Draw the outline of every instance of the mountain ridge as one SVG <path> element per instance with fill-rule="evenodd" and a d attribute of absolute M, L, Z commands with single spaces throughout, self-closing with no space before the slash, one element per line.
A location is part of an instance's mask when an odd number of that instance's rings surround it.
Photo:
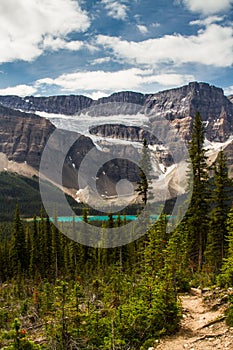
<path fill-rule="evenodd" d="M 111 142 L 127 141 L 126 145 L 122 144 L 120 158 L 124 158 L 128 151 L 134 152 L 132 142 L 142 142 L 143 137 L 147 137 L 156 148 L 157 141 L 155 137 L 150 138 L 151 126 L 156 118 L 166 118 L 179 136 L 188 143 L 190 139 L 193 118 L 198 110 L 201 114 L 204 122 L 207 139 L 212 142 L 217 142 L 223 145 L 233 134 L 233 104 L 230 98 L 225 96 L 222 89 L 206 83 L 191 82 L 187 85 L 173 89 L 166 90 L 152 94 L 145 94 L 129 91 L 117 92 L 96 101 L 84 96 L 74 95 L 65 95 L 45 97 L 38 97 L 0 96 L 0 151 L 7 155 L 8 159 L 18 162 L 25 162 L 37 169 L 39 168 L 40 158 L 49 137 L 56 129 L 58 124 L 61 129 L 59 133 L 61 140 L 51 146 L 60 154 L 64 140 L 69 139 L 69 135 L 77 135 L 77 141 L 70 149 L 67 155 L 63 155 L 65 159 L 63 172 L 64 184 L 67 188 L 73 188 L 75 193 L 79 188 L 77 181 L 79 166 L 87 153 L 94 147 L 100 152 L 109 152 Z M 136 166 L 132 171 L 132 166 L 125 161 L 115 161 L 108 170 L 104 170 L 108 177 L 101 175 L 99 187 L 102 193 L 114 194 L 115 183 L 121 179 L 118 172 L 122 172 L 122 176 L 136 182 L 138 174 Z M 155 163 L 157 177 L 164 173 L 164 168 L 159 169 L 161 163 L 166 168 L 171 165 L 171 154 L 165 150 L 159 148 L 153 151 L 153 157 L 157 159 Z M 79 124 L 88 118 L 90 122 L 89 130 L 86 136 L 80 136 Z M 226 148 L 229 158 L 229 166 L 232 170 L 233 162 L 231 154 L 233 142 L 229 142 Z M 213 162 L 218 152 L 214 149 L 212 155 Z M 51 162 L 56 170 L 56 162 L 53 158 Z M 108 124 L 99 124 L 100 120 L 105 120 Z M 42 114 L 46 117 L 40 117 L 34 113 Z M 146 117 L 144 121 L 140 118 L 144 115 Z M 134 119 L 134 123 L 131 122 L 131 115 Z"/>
<path fill-rule="evenodd" d="M 0 105 L 10 108 L 27 112 L 37 113 L 44 112 L 48 114 L 48 118 L 53 122 L 49 117 L 52 113 L 66 116 L 77 117 L 84 114 L 96 117 L 100 116 L 125 115 L 135 115 L 139 113 L 154 115 L 155 119 L 158 116 L 166 118 L 180 131 L 183 139 L 189 139 L 191 124 L 185 133 L 183 132 L 184 124 L 187 124 L 187 117 L 190 124 L 197 111 L 199 111 L 205 123 L 207 138 L 212 141 L 218 141 L 222 142 L 226 141 L 233 132 L 233 96 L 225 97 L 223 89 L 203 82 L 190 82 L 189 84 L 179 87 L 158 92 L 154 94 L 145 94 L 129 91 L 116 92 L 107 97 L 104 97 L 97 100 L 81 95 L 63 95 L 44 97 L 40 97 L 28 96 L 24 98 L 17 96 L 0 96 Z"/>
<path fill-rule="evenodd" d="M 84 95 L 74 95 L 76 94 L 64 95 L 38 96 L 38 97 L 32 95 L 23 97 L 15 95 L 0 95 L 0 104 L 9 108 L 18 109 L 29 112 L 44 111 L 50 113 L 54 113 L 68 115 L 72 115 L 90 107 L 110 102 L 115 102 L 136 104 L 143 105 L 145 104 L 150 107 L 155 104 L 156 97 L 164 95 L 168 95 L 183 94 L 184 96 L 188 93 L 204 87 L 210 90 L 218 91 L 219 95 L 224 95 L 223 89 L 204 82 L 197 82 L 195 81 L 183 86 L 159 91 L 155 93 L 148 93 L 144 94 L 140 92 L 129 91 L 121 91 L 115 92 L 105 97 L 100 98 L 96 100 L 93 99 Z M 229 95 L 229 100 L 232 104 L 233 95 Z"/>

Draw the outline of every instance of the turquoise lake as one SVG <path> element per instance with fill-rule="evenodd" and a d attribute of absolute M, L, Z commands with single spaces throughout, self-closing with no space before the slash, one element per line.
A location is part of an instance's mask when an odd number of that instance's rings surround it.
<path fill-rule="evenodd" d="M 62 223 L 63 222 L 82 222 L 83 220 L 83 216 L 60 216 L 56 218 L 57 221 Z M 88 216 L 87 218 L 89 222 L 92 221 L 107 221 L 109 220 L 109 216 L 107 215 L 100 215 L 98 216 Z M 137 215 L 120 215 L 120 219 L 122 220 L 131 221 L 137 220 Z M 150 218 L 152 220 L 157 220 L 159 216 L 160 215 L 151 215 Z M 117 220 L 118 216 L 119 215 L 113 215 L 113 219 L 114 221 Z M 175 216 L 167 215 L 167 219 L 175 218 Z M 33 221 L 33 218 L 24 219 L 29 222 Z M 51 217 L 50 219 L 53 223 L 54 220 L 55 219 Z M 37 216 L 37 220 L 40 220 L 39 216 L 38 218 Z"/>
<path fill-rule="evenodd" d="M 58 217 L 57 220 L 59 222 L 73 222 L 71 221 L 79 222 L 83 221 L 83 217 L 81 216 L 76 216 L 72 217 L 60 216 L 62 217 Z M 88 221 L 107 221 L 109 220 L 109 216 L 105 215 L 101 215 L 103 216 L 88 216 Z M 137 216 L 135 215 L 128 215 L 124 216 L 122 215 L 120 216 L 121 220 L 127 219 L 125 220 L 130 221 L 132 221 L 137 219 Z M 116 220 L 118 217 L 118 215 L 113 215 L 113 220 Z M 50 219 L 53 221 L 53 218 Z"/>
<path fill-rule="evenodd" d="M 68 216 L 61 216 L 57 218 L 58 223 L 59 222 L 73 222 L 71 221 L 79 222 L 83 221 L 83 217 L 81 216 L 76 216 L 72 217 Z M 109 220 L 109 216 L 107 215 L 101 215 L 99 216 L 88 216 L 88 221 L 107 221 Z M 120 216 L 121 220 L 131 221 L 136 220 L 137 220 L 137 216 L 135 215 L 122 215 Z M 160 215 L 151 215 L 150 218 L 152 220 L 157 220 L 159 216 Z M 113 220 L 117 220 L 118 216 L 119 215 L 113 215 Z M 167 217 L 168 219 L 172 217 L 169 214 Z M 55 219 L 51 218 L 51 222 L 52 221 Z"/>

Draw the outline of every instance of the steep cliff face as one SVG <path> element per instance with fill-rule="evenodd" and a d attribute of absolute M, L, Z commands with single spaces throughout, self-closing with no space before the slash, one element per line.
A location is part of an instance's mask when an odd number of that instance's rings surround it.
<path fill-rule="evenodd" d="M 149 95 L 127 91 L 115 93 L 108 97 L 102 98 L 96 101 L 84 96 L 78 96 L 74 95 L 66 96 L 35 97 L 31 96 L 23 98 L 16 96 L 0 96 L 0 104 L 10 108 L 22 110 L 28 112 L 40 111 L 50 113 L 69 115 L 73 116 L 88 112 L 89 116 L 97 117 L 100 116 L 107 116 L 110 118 L 114 115 L 136 115 L 140 113 L 148 114 L 152 117 L 160 116 L 164 117 L 173 123 L 182 134 L 185 139 L 189 139 L 191 122 L 197 111 L 199 111 L 206 125 L 206 135 L 209 140 L 224 142 L 233 132 L 233 96 L 228 97 L 224 96 L 223 90 L 205 83 L 192 82 L 185 86 L 178 88 L 164 91 Z M 115 132 L 112 125 L 112 131 L 109 136 L 114 135 L 114 137 L 121 136 L 125 137 L 126 129 L 119 133 L 119 127 L 117 126 Z M 135 142 L 138 138 L 138 134 L 132 130 L 128 130 L 129 138 L 135 136 Z M 106 132 L 106 128 L 103 132 L 103 137 Z M 102 131 L 99 129 L 98 134 Z"/>
<path fill-rule="evenodd" d="M 78 112 L 83 109 L 90 107 L 90 106 L 93 101 L 89 98 L 84 96 L 71 95 L 69 96 L 60 96 L 38 97 L 30 96 L 23 98 L 16 96 L 0 96 L 0 104 L 13 109 L 21 110 L 26 112 L 30 112 L 43 111 L 48 113 L 52 113 L 68 115 L 72 115 Z"/>
<path fill-rule="evenodd" d="M 121 91 L 123 92 L 114 93 L 111 95 L 110 96 L 101 98 L 96 101 L 93 101 L 93 105 L 97 105 L 107 103 L 124 103 L 137 104 L 142 106 L 145 104 L 146 98 L 149 95 L 143 95 L 145 94 L 135 92 L 127 91 Z"/>
<path fill-rule="evenodd" d="M 228 100 L 224 95 L 222 89 L 205 83 L 192 82 L 187 85 L 179 88 L 163 91 L 147 97 L 146 102 L 148 106 L 152 107 L 156 114 L 161 115 L 171 120 L 188 116 L 194 117 L 197 110 L 201 113 L 203 120 L 208 120 L 209 117 L 220 116 L 223 107 L 232 118 L 232 107 Z"/>
<path fill-rule="evenodd" d="M 20 163 L 25 162 L 37 169 L 39 168 L 41 154 L 50 135 L 55 129 L 55 128 L 49 121 L 38 116 L 8 109 L 0 106 L 0 152 L 5 153 L 9 160 L 13 160 Z"/>
<path fill-rule="evenodd" d="M 233 111 L 232 96 L 228 97 L 224 96 L 223 90 L 205 83 L 194 82 L 180 88 L 163 91 L 152 95 L 147 95 L 123 93 L 114 94 L 104 99 L 100 99 L 97 103 L 101 106 L 101 103 L 114 102 L 118 102 L 122 101 L 122 108 L 128 109 L 123 102 L 134 103 L 139 107 L 138 112 L 144 112 L 150 116 L 150 118 L 163 117 L 169 120 L 177 129 L 184 140 L 189 140 L 192 126 L 192 121 L 197 111 L 200 112 L 206 128 L 206 137 L 211 141 L 225 142 L 233 132 Z M 141 141 L 137 132 L 130 127 L 125 128 L 121 125 L 113 125 L 110 127 L 99 127 L 97 133 L 100 136 L 128 139 L 137 141 Z M 109 115 L 112 113 L 109 110 Z"/>
<path fill-rule="evenodd" d="M 147 106 L 152 109 L 155 116 L 158 115 L 164 117 L 173 122 L 173 123 L 179 130 L 181 127 L 184 138 L 189 138 L 190 130 L 190 126 L 188 126 L 187 119 L 190 116 L 190 123 L 198 110 L 205 122 L 206 128 L 206 137 L 210 140 L 224 142 L 233 132 L 233 105 L 227 97 L 223 95 L 223 90 L 210 85 L 206 83 L 201 83 L 193 82 L 186 86 L 157 93 L 148 97 L 146 101 Z"/>
<path fill-rule="evenodd" d="M 127 91 L 115 93 L 108 97 L 102 98 L 96 101 L 84 96 L 78 96 L 74 95 L 66 96 L 35 97 L 31 96 L 23 98 L 16 96 L 0 96 L 0 103 L 4 106 L 29 112 L 41 111 L 43 112 L 68 115 L 73 116 L 88 112 L 89 116 L 97 117 L 102 116 L 123 115 L 136 115 L 140 113 L 148 114 L 152 117 L 161 116 L 169 120 L 179 131 L 185 139 L 189 139 L 192 120 L 198 110 L 199 111 L 205 123 L 206 129 L 206 135 L 209 140 L 224 142 L 233 132 L 233 96 L 228 97 L 224 96 L 223 90 L 205 83 L 194 82 L 182 87 L 168 90 L 149 95 Z M 110 137 L 127 137 L 130 139 L 140 140 L 139 134 L 132 129 L 128 129 L 128 132 L 124 127 L 120 132 L 119 125 L 115 127 L 111 125 L 111 133 L 105 129 L 98 129 L 98 135 L 105 136 L 108 132 Z"/>
<path fill-rule="evenodd" d="M 49 120 L 30 113 L 26 113 L 0 106 L 0 152 L 7 156 L 7 160 L 17 162 L 14 166 L 15 171 L 17 171 L 17 163 L 21 168 L 21 163 L 24 163 L 38 171 L 40 167 L 41 157 L 48 141 L 51 135 L 56 131 L 55 135 L 50 142 L 49 147 L 51 151 L 45 161 L 44 166 L 52 169 L 49 178 L 52 182 L 56 184 L 60 173 L 59 166 L 61 159 L 64 163 L 62 170 L 62 183 L 64 187 L 74 189 L 73 195 L 79 187 L 78 179 L 79 175 L 79 167 L 84 158 L 95 146 L 90 138 L 71 131 L 63 130 L 58 130 Z M 103 168 L 103 172 L 99 174 L 98 187 L 101 193 L 115 194 L 115 184 L 120 178 L 127 179 L 133 182 L 138 181 L 138 172 L 133 163 L 130 167 L 127 160 L 116 159 Z M 96 161 L 95 156 L 90 155 L 89 164 L 94 164 Z M 71 137 L 75 142 L 69 147 Z M 102 154 L 97 149 L 95 155 Z M 4 169 L 6 165 L 3 165 L 0 170 Z M 67 147 L 68 153 L 64 153 Z M 8 164 L 5 158 L 4 164 Z"/>
<path fill-rule="evenodd" d="M 121 124 L 103 124 L 105 125 L 100 125 L 93 127 L 89 130 L 91 135 L 101 136 L 107 138 L 119 139 L 127 141 L 141 142 L 145 139 L 151 144 L 158 144 L 159 142 L 157 138 L 148 131 L 143 128 L 142 128 L 135 126 L 128 126 Z"/>
<path fill-rule="evenodd" d="M 56 129 L 49 120 L 45 119 L 33 114 L 25 113 L 0 106 L 0 152 L 5 154 L 9 160 L 19 163 L 25 163 L 38 170 L 40 166 L 41 157 L 48 140 L 50 136 Z M 57 140 L 51 146 L 58 158 L 48 159 L 49 166 L 54 168 L 54 171 L 57 167 L 57 159 L 64 158 L 65 160 L 63 170 L 63 185 L 69 188 L 78 188 L 77 180 L 78 178 L 78 168 L 85 154 L 89 152 L 94 146 L 94 145 L 90 138 L 76 134 L 77 140 L 70 149 L 67 155 L 62 153 L 63 143 L 69 140 L 71 132 L 59 130 Z"/>

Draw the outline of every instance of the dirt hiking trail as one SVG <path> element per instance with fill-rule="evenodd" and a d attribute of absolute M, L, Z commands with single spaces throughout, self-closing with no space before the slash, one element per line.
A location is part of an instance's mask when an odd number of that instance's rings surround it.
<path fill-rule="evenodd" d="M 190 293 L 186 295 L 180 296 L 183 316 L 179 332 L 172 336 L 162 339 L 155 349 L 158 350 L 206 350 L 213 349 L 218 350 L 222 349 L 227 350 L 233 350 L 233 329 L 226 326 L 224 312 L 227 306 L 227 294 L 217 288 L 213 291 L 205 290 L 202 293 L 201 290 L 192 288 Z"/>

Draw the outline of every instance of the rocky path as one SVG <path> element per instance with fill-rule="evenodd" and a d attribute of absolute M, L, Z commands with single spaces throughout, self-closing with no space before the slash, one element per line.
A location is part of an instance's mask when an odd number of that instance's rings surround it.
<path fill-rule="evenodd" d="M 162 349 L 163 350 L 181 350 L 185 349 L 190 350 L 208 350 L 212 349 L 219 350 L 233 350 L 233 328 L 228 328 L 225 323 L 224 311 L 226 307 L 226 303 L 223 303 L 224 295 L 220 297 L 217 292 L 208 292 L 202 295 L 200 290 L 192 289 L 190 294 L 184 295 L 180 297 L 181 299 L 183 311 L 183 317 L 180 330 L 176 335 L 162 339 L 156 348 L 156 350 Z"/>

